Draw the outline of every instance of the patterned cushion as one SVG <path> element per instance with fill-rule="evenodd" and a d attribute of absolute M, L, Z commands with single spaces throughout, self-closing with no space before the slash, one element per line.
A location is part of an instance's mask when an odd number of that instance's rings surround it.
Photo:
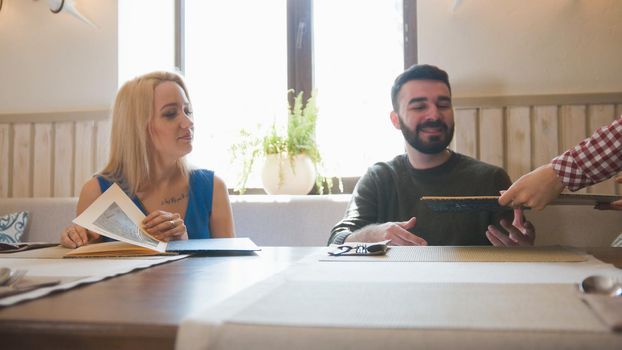
<path fill-rule="evenodd" d="M 0 217 L 0 242 L 13 243 L 19 242 L 26 229 L 28 221 L 28 212 L 18 212 L 5 215 Z"/>

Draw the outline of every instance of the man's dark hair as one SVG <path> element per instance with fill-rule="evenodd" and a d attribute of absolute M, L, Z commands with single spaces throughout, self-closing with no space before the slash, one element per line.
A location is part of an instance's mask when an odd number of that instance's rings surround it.
<path fill-rule="evenodd" d="M 403 85 L 409 81 L 414 80 L 435 80 L 440 81 L 446 84 L 451 95 L 451 87 L 449 81 L 447 72 L 435 66 L 422 64 L 415 64 L 408 68 L 396 78 L 391 90 L 391 96 L 393 109 L 396 113 L 398 110 L 398 101 L 397 101 L 399 92 Z"/>

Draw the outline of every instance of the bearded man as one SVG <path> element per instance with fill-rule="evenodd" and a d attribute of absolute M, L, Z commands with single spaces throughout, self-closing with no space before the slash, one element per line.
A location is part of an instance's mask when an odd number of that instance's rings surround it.
<path fill-rule="evenodd" d="M 420 201 L 421 196 L 468 196 L 497 195 L 511 185 L 510 178 L 503 169 L 455 152 L 447 148 L 453 138 L 454 122 L 451 89 L 447 73 L 437 67 L 429 65 L 413 65 L 397 77 L 391 91 L 393 110 L 390 114 L 390 120 L 394 127 L 402 132 L 405 142 L 405 154 L 398 155 L 392 161 L 375 163 L 357 183 L 344 217 L 331 231 L 331 236 L 328 243 L 341 244 L 345 242 L 376 242 L 389 239 L 393 245 L 450 245 L 461 246 L 484 245 L 507 246 L 532 245 L 535 237 L 535 228 L 527 220 L 521 228 L 512 225 L 512 211 L 487 211 L 443 213 L 433 211 Z"/>

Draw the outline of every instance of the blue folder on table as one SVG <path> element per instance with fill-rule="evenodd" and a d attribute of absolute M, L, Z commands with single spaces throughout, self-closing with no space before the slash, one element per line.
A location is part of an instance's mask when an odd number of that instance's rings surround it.
<path fill-rule="evenodd" d="M 249 238 L 244 237 L 237 238 L 223 238 L 201 239 L 177 240 L 168 242 L 166 249 L 166 252 L 185 254 L 247 254 L 262 250 Z"/>

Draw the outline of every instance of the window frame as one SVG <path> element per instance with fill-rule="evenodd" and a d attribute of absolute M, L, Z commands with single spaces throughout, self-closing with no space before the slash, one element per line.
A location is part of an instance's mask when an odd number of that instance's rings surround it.
<path fill-rule="evenodd" d="M 287 73 L 288 89 L 292 89 L 298 92 L 303 91 L 305 99 L 309 97 L 314 86 L 313 71 L 313 0 L 287 0 Z M 404 69 L 418 62 L 417 23 L 417 0 L 403 0 L 403 8 Z M 185 75 L 185 20 L 184 16 L 185 8 L 185 0 L 175 0 L 175 46 L 175 68 Z M 360 177 L 341 177 L 344 193 L 351 193 Z M 246 193 L 251 194 L 264 194 L 263 190 L 259 188 L 249 188 Z M 330 192 L 338 194 L 339 190 L 336 180 Z M 310 194 L 317 194 L 315 187 Z M 228 191 L 233 194 L 232 188 Z M 291 94 L 289 99 L 294 99 Z"/>

